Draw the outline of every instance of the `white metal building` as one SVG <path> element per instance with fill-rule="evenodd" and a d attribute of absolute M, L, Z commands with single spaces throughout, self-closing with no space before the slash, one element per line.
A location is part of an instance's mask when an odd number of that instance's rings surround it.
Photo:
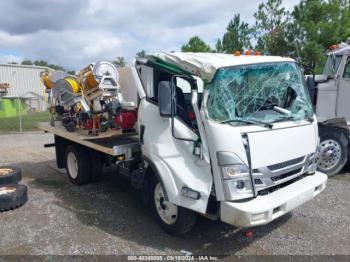
<path fill-rule="evenodd" d="M 10 86 L 8 93 L 5 97 L 14 98 L 19 98 L 26 99 L 27 103 L 28 109 L 37 110 L 43 111 L 47 109 L 47 95 L 45 92 L 45 88 L 42 82 L 41 83 L 40 73 L 51 69 L 45 67 L 25 65 L 11 64 L 0 64 L 0 83 L 8 83 Z"/>

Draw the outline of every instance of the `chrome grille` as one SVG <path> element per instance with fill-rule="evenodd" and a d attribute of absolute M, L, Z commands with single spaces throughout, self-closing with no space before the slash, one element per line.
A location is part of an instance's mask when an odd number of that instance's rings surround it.
<path fill-rule="evenodd" d="M 268 169 L 272 170 L 276 170 L 288 167 L 289 166 L 295 165 L 300 163 L 304 160 L 305 156 L 301 157 L 287 161 L 279 163 L 272 165 L 268 166 L 267 165 Z"/>
<path fill-rule="evenodd" d="M 283 174 L 272 177 L 271 178 L 272 181 L 275 182 L 280 181 L 278 180 L 284 179 L 288 177 L 292 176 L 301 172 L 302 170 L 302 168 L 298 168 L 298 169 L 285 173 L 283 173 Z"/>
<path fill-rule="evenodd" d="M 289 185 L 307 176 L 307 174 L 303 174 L 301 175 L 296 177 L 281 184 L 276 185 L 262 190 L 258 191 L 258 195 L 266 195 L 275 191 L 279 189 Z"/>
<path fill-rule="evenodd" d="M 311 159 L 311 155 L 308 155 L 301 157 L 273 165 L 267 166 L 252 170 L 253 180 L 256 192 L 264 191 L 269 192 L 272 187 L 275 191 L 289 181 L 294 181 L 296 178 L 301 177 L 305 174 L 307 174 L 307 169 L 310 163 Z"/>

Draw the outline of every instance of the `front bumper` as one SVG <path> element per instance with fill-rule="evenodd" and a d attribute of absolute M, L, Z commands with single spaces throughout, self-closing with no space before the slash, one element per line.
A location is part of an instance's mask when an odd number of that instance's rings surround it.
<path fill-rule="evenodd" d="M 266 224 L 283 215 L 295 208 L 312 199 L 322 191 L 323 191 L 326 186 L 327 176 L 319 171 L 314 174 L 306 177 L 274 192 L 267 195 L 257 197 L 251 200 L 244 202 L 221 202 L 221 220 L 226 223 L 240 227 L 249 227 Z"/>

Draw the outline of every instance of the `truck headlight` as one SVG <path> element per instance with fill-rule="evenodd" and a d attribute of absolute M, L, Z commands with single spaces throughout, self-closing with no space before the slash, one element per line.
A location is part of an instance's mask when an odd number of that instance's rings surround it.
<path fill-rule="evenodd" d="M 237 165 L 227 166 L 223 166 L 222 169 L 222 174 L 223 172 L 224 179 L 229 179 L 233 178 L 238 175 L 247 174 L 249 175 L 249 171 L 247 166 L 243 164 L 235 164 Z"/>
<path fill-rule="evenodd" d="M 244 174 L 246 175 L 237 175 L 237 177 L 223 180 L 223 185 L 225 194 L 228 201 L 237 200 L 254 197 L 251 180 L 249 174 Z"/>
<path fill-rule="evenodd" d="M 254 195 L 252 185 L 248 167 L 241 161 L 239 157 L 232 153 L 224 152 L 218 152 L 218 162 L 221 168 L 222 180 L 224 192 L 225 192 L 226 200 L 230 201 L 234 200 L 238 200 L 253 197 Z"/>

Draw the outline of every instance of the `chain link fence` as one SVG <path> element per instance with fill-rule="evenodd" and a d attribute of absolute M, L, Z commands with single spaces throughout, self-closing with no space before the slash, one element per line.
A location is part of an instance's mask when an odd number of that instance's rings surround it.
<path fill-rule="evenodd" d="M 38 126 L 37 128 L 39 122 L 46 122 L 50 120 L 50 113 L 46 110 L 47 106 L 46 102 L 42 99 L 38 98 L 8 97 L 0 97 L 0 133 L 19 132 L 38 131 Z"/>

